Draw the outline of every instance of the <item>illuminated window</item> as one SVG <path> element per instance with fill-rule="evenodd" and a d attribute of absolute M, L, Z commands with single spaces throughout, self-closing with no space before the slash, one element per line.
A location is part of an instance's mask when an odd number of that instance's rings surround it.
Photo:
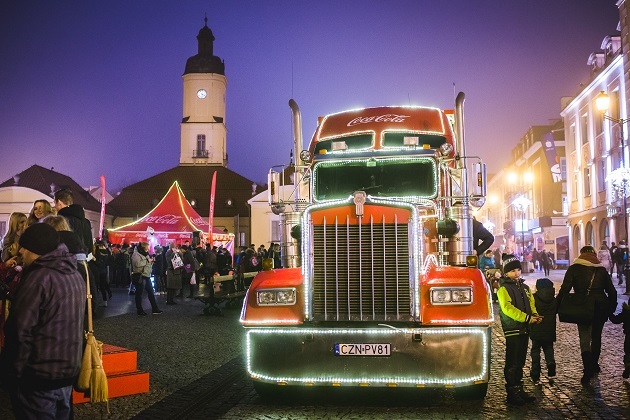
<path fill-rule="evenodd" d="M 584 192 L 584 196 L 587 197 L 591 195 L 591 184 L 590 167 L 585 167 L 583 171 L 583 180 Z"/>
<path fill-rule="evenodd" d="M 588 143 L 588 131 L 587 133 L 588 125 L 588 114 L 584 113 L 586 114 L 581 115 L 580 120 L 580 134 L 581 144 L 584 145 Z"/>
<path fill-rule="evenodd" d="M 598 187 L 597 191 L 600 192 L 605 190 L 606 167 L 606 160 L 604 159 L 599 159 L 597 162 L 597 187 Z"/>

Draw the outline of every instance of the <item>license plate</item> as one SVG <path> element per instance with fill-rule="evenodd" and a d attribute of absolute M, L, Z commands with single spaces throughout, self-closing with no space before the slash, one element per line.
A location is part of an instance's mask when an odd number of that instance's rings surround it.
<path fill-rule="evenodd" d="M 391 345 L 388 342 L 387 344 L 381 343 L 336 343 L 334 349 L 334 353 L 339 356 L 390 356 Z"/>

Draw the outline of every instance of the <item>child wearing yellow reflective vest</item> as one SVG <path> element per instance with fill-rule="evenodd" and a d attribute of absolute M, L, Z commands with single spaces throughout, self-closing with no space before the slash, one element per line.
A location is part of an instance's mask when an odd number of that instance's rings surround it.
<path fill-rule="evenodd" d="M 528 323 L 539 323 L 543 320 L 537 313 L 533 296 L 528 286 L 524 284 L 521 275 L 521 263 L 514 255 L 504 254 L 502 258 L 504 275 L 500 278 L 497 294 L 500 307 L 500 318 L 506 341 L 506 349 L 504 375 L 506 383 L 507 399 L 508 404 L 521 405 L 536 400 L 534 396 L 524 391 L 522 379 L 529 339 L 528 332 Z"/>

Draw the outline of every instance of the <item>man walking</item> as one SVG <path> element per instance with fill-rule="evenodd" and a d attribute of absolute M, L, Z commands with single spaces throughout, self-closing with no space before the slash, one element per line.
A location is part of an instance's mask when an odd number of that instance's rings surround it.
<path fill-rule="evenodd" d="M 84 280 L 77 270 L 76 261 L 64 244 L 60 244 L 57 232 L 49 224 L 33 224 L 19 238 L 20 252 L 24 266 L 24 271 L 5 326 L 6 340 L 5 348 L 0 355 L 0 378 L 11 396 L 12 407 L 16 418 L 45 418 L 68 419 L 72 413 L 71 399 L 72 387 L 80 370 L 83 344 L 83 326 L 86 302 L 86 288 Z"/>

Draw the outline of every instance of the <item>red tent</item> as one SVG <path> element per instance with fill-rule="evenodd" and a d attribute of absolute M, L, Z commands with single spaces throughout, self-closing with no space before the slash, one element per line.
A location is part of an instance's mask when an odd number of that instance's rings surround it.
<path fill-rule="evenodd" d="M 135 222 L 113 229 L 108 230 L 108 239 L 110 243 L 117 244 L 127 243 L 127 244 L 145 241 L 163 246 L 170 242 L 182 244 L 187 240 L 192 242 L 193 232 L 199 231 L 202 243 L 207 242 L 209 224 L 196 212 L 187 200 L 181 190 L 176 180 L 161 201 L 146 215 Z M 217 228 L 213 228 L 213 241 L 216 246 L 222 245 L 233 254 L 234 234 L 228 234 Z"/>

